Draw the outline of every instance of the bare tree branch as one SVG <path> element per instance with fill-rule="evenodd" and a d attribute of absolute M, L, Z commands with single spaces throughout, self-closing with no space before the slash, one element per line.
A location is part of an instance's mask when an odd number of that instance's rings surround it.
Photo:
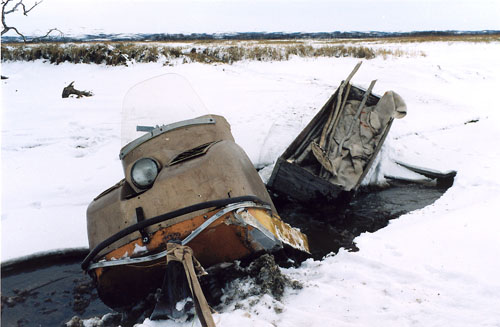
<path fill-rule="evenodd" d="M 42 2 L 44 1 L 42 0 L 38 1 L 40 2 L 35 2 L 35 3 L 31 8 L 27 10 L 25 6 L 22 2 L 24 0 L 21 0 L 17 3 L 16 3 L 14 7 L 10 10 L 6 12 L 5 13 L 5 14 L 9 14 L 16 11 L 19 6 L 22 6 L 23 10 L 23 14 L 26 16 L 30 11 Z M 5 5 L 11 1 L 12 0 L 7 0 L 3 2 L 2 3 L 6 2 L 5 3 Z"/>
<path fill-rule="evenodd" d="M 26 43 L 27 41 L 26 37 L 21 33 L 16 29 L 18 28 L 12 27 L 4 27 L 6 28 L 2 31 L 2 35 L 9 31 L 10 30 L 14 30 L 18 35 L 22 37 L 24 42 Z"/>
<path fill-rule="evenodd" d="M 60 35 L 63 35 L 63 32 L 56 28 L 51 28 L 44 36 L 36 37 L 32 39 L 31 38 L 31 42 L 35 42 L 39 41 L 44 38 L 48 37 L 50 33 L 55 32 L 53 31 L 59 32 Z"/>
<path fill-rule="evenodd" d="M 6 10 L 7 6 L 12 0 L 2 0 L 1 5 L 2 3 L 2 9 L 1 20 L 3 28 L 1 34 L 2 36 L 9 31 L 12 30 L 21 37 L 22 37 L 24 42 L 35 42 L 47 37 L 54 31 L 58 32 L 62 35 L 63 34 L 59 29 L 55 28 L 50 29 L 44 36 L 32 38 L 31 40 L 28 40 L 23 33 L 20 32 L 17 28 L 12 26 L 8 26 L 5 20 L 5 16 L 14 12 L 20 7 L 22 8 L 23 15 L 27 16 L 28 13 L 41 3 L 44 1 L 42 0 L 38 1 L 34 3 L 35 4 L 28 9 L 27 10 L 23 0 L 19 0 L 10 10 Z"/>

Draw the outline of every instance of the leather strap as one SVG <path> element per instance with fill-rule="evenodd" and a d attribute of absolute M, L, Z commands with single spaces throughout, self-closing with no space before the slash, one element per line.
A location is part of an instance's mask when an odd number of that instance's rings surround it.
<path fill-rule="evenodd" d="M 207 274 L 197 259 L 193 255 L 193 251 L 190 247 L 174 243 L 167 243 L 167 254 L 166 256 L 167 266 L 170 261 L 178 261 L 183 264 L 186 275 L 195 306 L 195 308 L 201 324 L 204 327 L 216 327 L 213 319 L 211 310 L 204 295 L 198 280 L 198 276 L 206 275 Z"/>

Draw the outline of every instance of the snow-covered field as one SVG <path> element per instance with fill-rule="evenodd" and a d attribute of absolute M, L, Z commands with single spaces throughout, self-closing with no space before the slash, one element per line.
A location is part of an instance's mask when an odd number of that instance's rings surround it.
<path fill-rule="evenodd" d="M 356 239 L 360 252 L 341 251 L 320 261 L 307 260 L 300 268 L 283 270 L 287 275 L 304 283 L 304 290 L 289 291 L 280 303 L 265 295 L 250 305 L 252 299 L 245 300 L 240 309 L 229 306 L 214 316 L 219 326 L 500 326 L 500 146 L 500 116 L 497 96 L 500 85 L 500 43 L 442 43 L 404 44 L 401 48 L 411 51 L 423 51 L 426 56 L 365 60 L 353 83 L 366 87 L 372 79 L 378 79 L 374 93 L 382 94 L 392 88 L 407 101 L 408 114 L 404 119 L 395 121 L 386 143 L 380 169 L 382 174 L 399 175 L 391 160 L 397 159 L 417 165 L 458 172 L 454 185 L 433 205 L 405 215 L 375 233 L 365 233 Z M 285 62 L 243 62 L 232 65 L 185 64 L 168 67 L 157 64 L 136 64 L 129 67 L 108 67 L 100 65 L 72 64 L 52 65 L 40 62 L 2 62 L 2 74 L 10 78 L 2 81 L 2 251 L 2 261 L 39 252 L 71 247 L 87 247 L 85 209 L 95 195 L 123 178 L 119 159 L 121 102 L 129 87 L 150 77 L 169 72 L 179 73 L 187 78 L 211 112 L 224 115 L 231 124 L 236 141 L 245 149 L 256 166 L 270 165 L 316 113 L 358 61 L 351 58 L 326 58 L 304 59 L 295 58 Z M 61 92 L 73 80 L 76 88 L 94 91 L 94 97 L 62 99 Z M 194 323 L 154 322 L 146 320 L 142 326 L 190 326 Z"/>

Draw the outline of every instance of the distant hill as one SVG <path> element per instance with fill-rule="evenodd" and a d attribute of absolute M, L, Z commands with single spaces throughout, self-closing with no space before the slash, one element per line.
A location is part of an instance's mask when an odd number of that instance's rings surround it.
<path fill-rule="evenodd" d="M 331 32 L 317 32 L 313 33 L 301 32 L 288 33 L 284 32 L 248 32 L 208 34 L 204 33 L 180 34 L 103 34 L 70 36 L 56 36 L 43 39 L 46 42 L 82 42 L 105 41 L 176 41 L 203 40 L 264 40 L 299 39 L 333 39 L 382 38 L 414 36 L 442 36 L 465 35 L 495 35 L 500 34 L 500 30 L 462 31 L 451 30 L 449 31 L 424 31 L 402 32 L 382 32 L 378 31 L 360 32 L 356 31 L 346 32 L 337 31 Z M 2 36 L 1 42 L 22 42 L 22 38 L 15 36 Z"/>

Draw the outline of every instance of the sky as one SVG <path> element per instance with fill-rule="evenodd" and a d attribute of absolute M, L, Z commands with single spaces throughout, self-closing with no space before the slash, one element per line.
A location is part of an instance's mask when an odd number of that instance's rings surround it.
<path fill-rule="evenodd" d="M 45 0 L 25 17 L 19 11 L 6 16 L 7 24 L 18 27 L 26 35 L 41 35 L 51 28 L 56 27 L 68 35 L 74 35 L 104 33 L 203 33 L 234 32 L 318 32 L 341 31 L 386 31 L 445 30 L 478 30 L 493 29 L 500 30 L 500 0 L 438 0 L 434 1 L 426 0 L 270 0 L 220 0 L 216 1 L 186 0 L 159 1 L 151 0 Z M 23 0 L 27 5 L 35 3 L 31 0 Z"/>

